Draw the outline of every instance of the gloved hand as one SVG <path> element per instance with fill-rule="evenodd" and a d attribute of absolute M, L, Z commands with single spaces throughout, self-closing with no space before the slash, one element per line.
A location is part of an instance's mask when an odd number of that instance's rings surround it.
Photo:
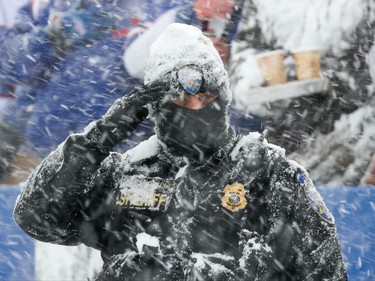
<path fill-rule="evenodd" d="M 134 90 L 130 94 L 116 100 L 106 113 L 98 120 L 93 122 L 86 127 L 84 133 L 70 135 L 63 145 L 62 149 L 64 166 L 60 169 L 60 174 L 69 175 L 69 180 L 84 183 L 98 167 L 103 160 L 107 157 L 114 146 L 131 135 L 133 131 L 142 121 L 146 119 L 148 112 L 146 105 L 160 100 L 166 96 L 166 92 L 169 88 L 165 83 L 155 82 Z M 61 176 L 61 182 L 68 180 Z"/>
<path fill-rule="evenodd" d="M 129 94 L 116 100 L 106 113 L 98 120 L 90 124 L 85 130 L 84 134 L 73 135 L 68 138 L 66 146 L 71 146 L 68 144 L 72 142 L 84 148 L 90 147 L 100 151 L 106 154 L 117 144 L 123 140 L 129 137 L 134 130 L 141 122 L 145 120 L 148 114 L 148 109 L 144 106 L 159 101 L 165 96 L 169 87 L 166 83 L 157 81 L 136 89 L 135 89 Z"/>
<path fill-rule="evenodd" d="M 128 95 L 117 99 L 102 118 L 96 122 L 94 127 L 86 134 L 87 138 L 95 141 L 99 141 L 105 147 L 112 147 L 123 140 L 129 137 L 138 124 L 145 120 L 148 114 L 148 109 L 144 106 L 159 101 L 166 96 L 169 87 L 170 86 L 163 82 L 156 81 L 137 89 L 135 89 Z"/>
<path fill-rule="evenodd" d="M 97 41 L 107 37 L 112 33 L 115 23 L 115 18 L 109 13 L 96 9 L 80 10 L 75 10 L 62 13 L 58 13 L 52 14 L 49 21 L 50 23 L 46 28 L 46 32 L 49 39 L 54 43 L 56 48 L 64 50 L 70 47 L 75 46 L 83 45 Z"/>

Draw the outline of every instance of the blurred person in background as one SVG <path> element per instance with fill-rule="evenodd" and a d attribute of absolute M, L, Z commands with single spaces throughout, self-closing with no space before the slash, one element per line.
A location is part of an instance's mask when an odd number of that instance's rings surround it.
<path fill-rule="evenodd" d="M 120 48 L 123 42 L 112 35 L 117 25 L 119 29 L 130 26 L 131 17 L 128 13 L 133 14 L 124 0 L 124 6 L 115 5 L 109 1 L 103 1 L 103 6 L 99 7 L 95 1 L 79 1 L 72 3 L 68 1 L 40 1 L 31 2 L 19 10 L 15 24 L 1 33 L 0 68 L 0 74 L 12 82 L 17 88 L 17 95 L 15 104 L 4 118 L 1 127 L 2 137 L 6 136 L 10 139 L 17 137 L 23 139 L 23 147 L 28 159 L 35 158 L 33 166 L 43 154 L 42 148 L 49 145 L 45 141 L 46 134 L 60 132 L 58 138 L 64 137 L 63 129 L 69 128 L 69 120 L 83 118 L 96 110 L 100 111 L 100 106 L 90 109 L 87 103 L 91 98 L 103 104 L 107 98 L 120 93 L 111 93 L 117 86 L 100 89 L 100 82 L 104 80 L 103 74 L 105 66 L 111 66 L 110 60 L 117 61 L 110 48 Z M 90 71 L 89 59 L 98 51 L 104 52 L 107 47 L 106 59 L 108 63 L 96 68 L 98 72 L 91 82 L 99 84 L 94 92 L 90 92 L 90 84 L 87 80 L 79 87 L 75 81 L 69 79 L 69 74 L 75 76 L 75 72 L 71 72 L 66 67 L 75 64 L 75 69 Z M 19 148 L 20 143 L 1 141 L 2 151 L 8 151 L 8 157 L 1 157 L 0 169 L 4 174 Z M 52 119 L 61 119 L 63 127 L 53 128 Z M 109 10 L 116 8 L 119 14 L 125 16 L 117 19 L 114 13 L 109 14 Z M 68 108 L 70 104 L 65 105 L 61 100 L 72 103 L 77 106 Z M 112 80 L 119 79 L 114 71 Z M 103 43 L 107 38 L 113 38 L 111 42 Z M 59 109 L 66 107 L 66 113 Z M 68 89 L 65 93 L 61 88 Z M 103 77 L 98 81 L 97 77 Z M 81 114 L 76 113 L 81 110 Z"/>
<path fill-rule="evenodd" d="M 0 33 L 5 31 L 4 30 L 8 27 L 12 26 L 16 17 L 17 11 L 20 7 L 24 5 L 28 0 L 10 2 L 5 0 L 0 0 Z M 4 115 L 6 110 L 14 101 L 15 91 L 15 87 L 5 79 L 0 76 L 0 121 Z"/>
<path fill-rule="evenodd" d="M 0 0 L 0 36 L 5 33 L 7 28 L 10 28 L 14 23 L 18 9 L 24 5 L 28 0 L 13 2 L 6 1 L 4 0 Z M 14 83 L 5 77 L 0 74 L 0 124 L 9 109 L 15 102 L 16 88 Z M 2 140 L 5 144 L 12 143 L 17 147 L 21 143 L 21 139 L 17 136 L 13 135 L 9 136 L 7 131 L 0 130 L 0 134 L 2 134 Z M 11 159 L 14 151 L 11 147 L 0 145 L 0 155 L 2 159 L 0 162 L 8 160 L 4 159 Z M 4 165 L 0 164 L 0 175 L 4 173 Z"/>
<path fill-rule="evenodd" d="M 281 144 L 292 159 L 296 159 L 309 170 L 311 176 L 315 183 L 321 185 L 358 185 L 375 148 L 373 127 L 375 122 L 374 114 L 374 87 L 369 73 L 368 54 L 373 43 L 375 19 L 375 7 L 373 1 L 352 0 L 314 1 L 307 0 L 299 1 L 289 0 L 280 2 L 273 0 L 254 0 L 246 3 L 244 21 L 239 27 L 238 38 L 239 43 L 235 46 L 232 55 L 231 76 L 235 102 L 240 102 L 248 90 L 264 85 L 264 81 L 256 61 L 256 55 L 269 51 L 282 49 L 288 54 L 299 48 L 316 48 L 320 50 L 321 60 L 321 77 L 330 80 L 330 90 L 326 93 L 321 93 L 292 100 L 288 99 L 257 105 L 248 104 L 244 106 L 249 114 L 258 114 L 264 121 L 265 128 L 269 129 L 270 140 Z M 287 54 L 285 61 L 288 82 L 296 80 L 293 57 Z M 245 69 L 252 75 L 248 76 L 241 69 Z"/>
<path fill-rule="evenodd" d="M 24 5 L 28 0 L 10 2 L 5 0 L 0 0 L 0 34 L 5 31 L 6 27 L 11 27 L 14 23 L 18 9 Z M 5 79 L 5 77 L 0 76 L 0 120 L 2 120 L 8 107 L 11 106 L 14 101 L 15 95 L 15 86 L 11 83 Z"/>
<path fill-rule="evenodd" d="M 181 22 L 198 26 L 211 33 L 216 46 L 222 49 L 223 59 L 228 61 L 229 45 L 234 38 L 239 17 L 226 29 L 226 24 L 234 7 L 233 1 L 143 1 L 135 3 L 127 1 L 83 1 L 72 3 L 68 1 L 45 1 L 36 1 L 22 9 L 19 14 L 20 18 L 15 27 L 5 32 L 0 56 L 4 57 L 0 66 L 0 73 L 8 76 L 17 84 L 22 85 L 23 91 L 17 98 L 17 103 L 5 118 L 1 131 L 24 140 L 22 149 L 26 152 L 28 158 L 35 158 L 36 163 L 71 133 L 83 128 L 86 123 L 100 117 L 115 99 L 128 93 L 131 88 L 141 83 L 149 46 L 164 29 L 166 25 L 172 22 Z M 0 169 L 4 174 L 19 147 L 19 143 L 10 143 L 3 141 L 2 145 L 7 157 L 2 157 Z M 147 123 L 122 146 L 130 148 L 138 140 L 146 138 L 151 132 L 150 125 Z M 236 121 L 246 119 L 245 126 L 261 128 L 259 122 L 256 118 L 244 116 L 233 110 Z M 216 12 L 208 13 L 209 9 Z M 224 33 L 225 39 L 220 38 Z"/>

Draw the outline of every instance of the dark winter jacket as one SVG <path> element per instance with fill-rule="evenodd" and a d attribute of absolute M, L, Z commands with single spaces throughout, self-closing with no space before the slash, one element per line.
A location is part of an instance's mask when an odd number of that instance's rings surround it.
<path fill-rule="evenodd" d="M 74 144 L 75 135 L 70 136 L 58 149 L 49 155 L 29 178 L 17 203 L 14 214 L 17 224 L 32 237 L 42 241 L 66 245 L 76 245 L 82 243 L 101 251 L 104 262 L 103 268 L 96 280 L 347 280 L 333 217 L 328 211 L 304 169 L 293 162 L 287 160 L 282 149 L 270 144 L 256 132 L 245 137 L 236 137 L 202 165 L 191 164 L 182 166 L 165 151 L 155 136 L 124 154 L 102 152 L 91 143 L 80 147 Z M 86 157 L 77 151 L 85 151 Z"/>

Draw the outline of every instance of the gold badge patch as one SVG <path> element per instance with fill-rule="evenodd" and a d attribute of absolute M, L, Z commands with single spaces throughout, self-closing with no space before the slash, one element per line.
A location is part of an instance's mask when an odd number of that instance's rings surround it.
<path fill-rule="evenodd" d="M 224 192 L 225 193 L 223 197 L 221 202 L 222 206 L 233 212 L 236 212 L 246 207 L 247 203 L 245 196 L 246 192 L 244 188 L 244 185 L 240 183 L 233 183 L 235 184 L 228 185 L 225 187 Z"/>

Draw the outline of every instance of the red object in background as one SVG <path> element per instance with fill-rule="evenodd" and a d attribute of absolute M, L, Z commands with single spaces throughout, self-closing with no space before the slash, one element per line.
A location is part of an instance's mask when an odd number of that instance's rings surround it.
<path fill-rule="evenodd" d="M 209 36 L 220 56 L 224 64 L 227 65 L 229 61 L 230 55 L 230 51 L 228 45 L 222 40 L 218 38 L 211 37 Z"/>
<path fill-rule="evenodd" d="M 140 20 L 138 17 L 133 17 L 131 20 L 130 24 L 130 28 L 117 28 L 116 26 L 112 33 L 112 37 L 124 37 L 128 35 L 129 31 L 129 29 L 133 28 L 133 27 L 137 26 Z"/>
<path fill-rule="evenodd" d="M 129 34 L 129 29 L 125 28 L 119 29 L 115 28 L 112 33 L 112 37 L 123 37 L 127 36 L 128 32 Z"/>
<path fill-rule="evenodd" d="M 196 15 L 197 16 L 199 20 L 203 20 L 211 18 L 226 18 L 227 14 L 228 14 L 232 13 L 234 6 L 234 2 L 231 0 L 197 0 L 194 4 L 194 8 Z"/>
<path fill-rule="evenodd" d="M 3 98 L 14 98 L 15 96 L 15 86 L 13 84 L 9 83 L 4 83 L 4 87 L 0 87 L 0 96 Z M 1 91 L 2 90 L 4 91 Z"/>
<path fill-rule="evenodd" d="M 140 18 L 138 17 L 133 17 L 131 20 L 131 27 L 134 27 L 139 24 L 140 20 Z"/>

